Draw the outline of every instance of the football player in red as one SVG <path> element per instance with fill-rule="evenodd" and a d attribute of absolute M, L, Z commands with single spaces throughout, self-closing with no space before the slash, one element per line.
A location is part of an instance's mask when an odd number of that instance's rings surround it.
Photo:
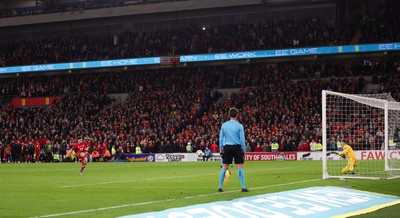
<path fill-rule="evenodd" d="M 87 161 L 87 156 L 86 154 L 88 150 L 88 147 L 86 142 L 83 142 L 82 138 L 79 138 L 78 141 L 73 147 L 71 151 L 72 153 L 72 150 L 75 151 L 77 159 L 79 157 L 82 165 L 81 166 L 80 174 L 82 175 L 84 169 L 85 169 Z"/>

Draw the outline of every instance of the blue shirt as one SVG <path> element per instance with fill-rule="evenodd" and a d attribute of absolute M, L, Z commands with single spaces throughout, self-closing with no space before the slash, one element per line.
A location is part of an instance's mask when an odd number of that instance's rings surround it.
<path fill-rule="evenodd" d="M 222 124 L 222 126 L 220 132 L 219 144 L 221 153 L 223 150 L 223 146 L 228 145 L 241 145 L 241 147 L 244 153 L 246 152 L 245 141 L 244 129 L 243 125 L 238 122 L 235 120 L 231 120 Z"/>
<path fill-rule="evenodd" d="M 206 150 L 205 151 L 205 156 L 212 156 L 212 153 L 210 149 Z"/>

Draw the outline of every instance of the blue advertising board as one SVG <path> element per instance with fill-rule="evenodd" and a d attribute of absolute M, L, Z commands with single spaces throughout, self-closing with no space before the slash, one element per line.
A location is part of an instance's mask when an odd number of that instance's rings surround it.
<path fill-rule="evenodd" d="M 122 59 L 111 60 L 95 61 L 82 62 L 60 63 L 52 64 L 30 65 L 23 66 L 3 67 L 0 68 L 0 74 L 19 73 L 34 72 L 49 71 L 70 70 L 83 69 L 104 68 L 113 67 L 136 66 L 143 65 L 160 64 L 160 57 L 151 57 L 149 58 L 144 58 Z"/>
<path fill-rule="evenodd" d="M 370 44 L 360 45 L 329 46 L 321 47 L 295 48 L 272 50 L 249 51 L 241 52 L 218 53 L 214 54 L 188 55 L 181 56 L 181 63 L 190 62 L 215 61 L 235 60 L 240 59 L 268 58 L 285 57 L 317 55 L 347 54 L 348 53 L 371 52 L 387 51 L 400 50 L 400 41 L 395 43 Z"/>
<path fill-rule="evenodd" d="M 245 59 L 265 58 L 288 57 L 302 56 L 319 55 L 346 54 L 355 53 L 374 52 L 395 51 L 400 50 L 400 42 L 395 42 L 391 43 L 368 44 L 358 45 L 328 46 L 320 47 L 294 48 L 271 50 L 246 51 L 242 52 L 215 53 L 211 54 L 206 54 L 184 55 L 180 56 L 180 63 L 188 63 L 210 61 L 221 61 Z M 97 61 L 77 62 L 33 65 L 4 67 L 0 67 L 0 74 L 22 73 L 31 72 L 56 71 L 65 70 L 93 69 L 96 68 L 121 67 L 130 66 L 151 65 L 160 64 L 160 57 L 149 57 L 147 58 L 141 58 L 121 59 Z"/>

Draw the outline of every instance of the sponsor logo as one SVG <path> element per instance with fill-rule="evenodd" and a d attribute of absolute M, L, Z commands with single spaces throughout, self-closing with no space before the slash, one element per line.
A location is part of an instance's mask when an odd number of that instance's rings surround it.
<path fill-rule="evenodd" d="M 127 157 L 127 161 L 136 162 L 154 162 L 155 156 L 154 158 L 154 154 L 128 154 Z"/>
<path fill-rule="evenodd" d="M 227 53 L 215 54 L 215 59 L 218 60 L 235 59 L 251 58 L 255 58 L 257 57 L 256 52 L 239 52 L 235 53 Z"/>
<path fill-rule="evenodd" d="M 283 153 L 271 152 L 263 152 L 261 153 L 246 153 L 245 160 L 248 161 L 272 161 L 284 159 L 285 160 L 297 160 L 297 153 L 295 152 L 287 152 Z"/>
<path fill-rule="evenodd" d="M 400 44 L 398 43 L 389 43 L 387 44 L 379 44 L 379 50 L 396 50 L 400 49 Z"/>
<path fill-rule="evenodd" d="M 166 160 L 166 158 L 164 154 L 156 154 L 155 159 L 155 160 L 160 161 Z"/>
<path fill-rule="evenodd" d="M 102 61 L 101 60 L 100 65 L 105 67 L 110 66 L 117 66 L 132 65 L 136 65 L 138 64 L 137 59 L 121 59 L 123 60 L 118 60 Z"/>
<path fill-rule="evenodd" d="M 22 66 L 21 69 L 22 72 L 41 71 L 52 70 L 56 69 L 54 67 L 54 65 L 32 65 L 30 66 Z"/>
<path fill-rule="evenodd" d="M 361 151 L 361 159 L 364 160 L 380 160 L 385 159 L 385 155 L 386 155 L 385 151 Z M 390 150 L 392 151 L 388 151 L 388 159 L 400 159 L 400 150 Z"/>
<path fill-rule="evenodd" d="M 393 196 L 385 196 L 373 193 L 367 193 L 355 190 L 331 187 L 314 187 L 302 189 L 241 198 L 229 201 L 222 201 L 171 209 L 159 212 L 152 212 L 148 213 L 124 216 L 124 218 L 147 217 L 279 217 L 286 218 L 295 217 L 330 217 L 344 215 L 350 213 L 357 215 L 361 214 L 367 209 L 373 211 L 398 202 L 400 202 L 400 198 Z"/>
<path fill-rule="evenodd" d="M 170 162 L 181 162 L 185 157 L 185 155 L 181 154 L 166 154 L 166 159 Z"/>
<path fill-rule="evenodd" d="M 127 160 L 133 162 L 147 162 L 147 157 L 130 157 L 132 158 L 128 158 Z"/>
<path fill-rule="evenodd" d="M 299 55 L 314 54 L 318 54 L 318 48 L 303 48 L 301 49 L 291 49 L 279 50 L 275 50 L 275 55 L 278 56 L 284 56 Z"/>
<path fill-rule="evenodd" d="M 193 62 L 198 60 L 197 56 L 181 56 L 180 58 L 181 60 L 179 61 L 184 62 Z"/>

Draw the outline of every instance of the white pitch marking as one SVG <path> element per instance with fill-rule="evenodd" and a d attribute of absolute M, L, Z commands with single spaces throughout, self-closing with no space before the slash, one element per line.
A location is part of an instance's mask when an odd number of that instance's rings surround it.
<path fill-rule="evenodd" d="M 132 180 L 118 181 L 114 181 L 97 183 L 83 184 L 69 185 L 61 186 L 61 188 L 81 187 L 84 186 L 103 185 L 121 183 L 125 183 L 143 181 L 152 181 L 156 180 L 173 179 L 183 178 L 194 177 L 201 177 L 206 176 L 219 175 L 219 171 L 218 173 L 203 174 L 191 175 L 179 176 L 155 178 L 139 179 Z M 258 172 L 261 171 L 282 170 L 293 169 L 291 168 L 276 168 L 272 169 L 266 169 L 260 170 L 246 171 L 246 173 Z"/>
<path fill-rule="evenodd" d="M 40 218 L 53 217 L 69 215 L 79 214 L 83 213 L 101 211 L 115 209 L 127 207 L 139 206 L 144 205 L 166 202 L 185 199 L 191 199 L 205 197 L 222 194 L 238 192 L 242 190 L 234 190 L 232 191 L 227 191 L 219 193 L 205 194 L 199 195 L 189 196 L 179 199 L 176 198 L 163 200 L 144 202 L 129 204 L 119 205 L 115 206 L 107 207 L 92 209 L 76 211 L 62 213 L 45 215 L 33 217 L 30 218 Z M 323 180 L 321 179 L 314 179 L 310 180 L 305 180 L 293 182 L 277 184 L 273 185 L 256 187 L 252 187 L 251 189 L 260 189 L 276 187 L 281 186 L 297 184 L 302 183 L 313 182 Z"/>
<path fill-rule="evenodd" d="M 68 212 L 56 214 L 52 214 L 34 217 L 30 217 L 33 218 L 37 218 L 54 217 L 67 215 L 71 215 L 83 213 L 101 211 L 105 210 L 116 209 L 126 207 L 134 206 L 138 206 L 150 204 L 165 202 L 171 201 L 177 199 L 168 199 L 164 200 L 154 201 L 147 202 L 143 202 L 131 204 L 120 205 L 109 207 L 107 207 L 92 209 L 78 211 Z"/>

